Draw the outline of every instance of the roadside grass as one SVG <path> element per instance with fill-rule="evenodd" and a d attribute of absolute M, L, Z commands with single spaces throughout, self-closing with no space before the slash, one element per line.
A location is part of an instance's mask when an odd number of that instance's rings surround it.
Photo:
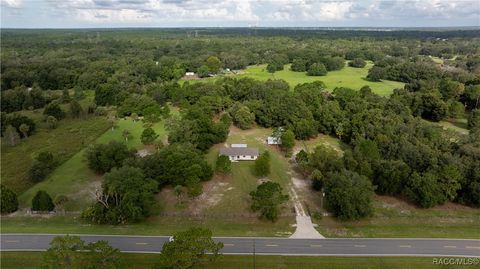
<path fill-rule="evenodd" d="M 222 255 L 214 262 L 197 268 L 207 268 L 211 269 L 222 268 L 238 269 L 249 268 L 267 269 L 276 268 L 292 268 L 313 269 L 321 268 L 344 269 L 348 268 L 369 269 L 382 269 L 386 268 L 399 269 L 462 268 L 466 266 L 458 265 L 434 265 L 432 257 L 329 257 L 293 256 L 265 256 L 257 255 L 255 258 L 255 267 L 253 257 L 245 255 Z M 37 268 L 42 262 L 43 252 L 1 252 L 2 269 L 30 269 Z M 122 253 L 119 260 L 120 268 L 137 269 L 141 269 L 154 268 L 159 262 L 159 254 L 142 254 Z"/>
<path fill-rule="evenodd" d="M 283 232 L 292 230 L 291 226 L 292 222 L 291 218 L 281 217 L 273 226 L 271 222 L 265 221 L 260 221 L 255 217 L 246 217 L 241 219 L 217 218 L 210 218 L 176 217 L 160 215 L 153 216 L 139 223 L 126 225 L 93 225 L 86 222 L 80 218 L 79 214 L 64 216 L 34 216 L 2 217 L 1 233 L 42 233 L 65 234 L 95 234 L 140 235 L 163 235 L 168 236 L 180 231 L 190 228 L 197 227 L 209 228 L 215 236 L 266 236 L 270 237 L 279 236 L 284 236 Z"/>
<path fill-rule="evenodd" d="M 456 204 L 450 203 L 430 209 L 425 209 L 419 208 L 398 198 L 375 195 L 374 200 L 375 212 L 373 218 L 357 221 L 352 221 L 342 222 L 332 217 L 324 217 L 316 222 L 319 225 L 317 229 L 325 236 L 330 237 L 387 237 L 391 238 L 396 237 L 403 238 L 407 237 L 418 238 L 449 238 L 480 239 L 480 231 L 477 224 L 480 223 L 480 210 Z"/>
<path fill-rule="evenodd" d="M 307 76 L 305 72 L 294 72 L 290 70 L 290 65 L 285 65 L 284 70 L 278 71 L 272 74 L 267 71 L 265 64 L 261 65 L 249 66 L 239 74 L 235 75 L 225 75 L 239 78 L 244 77 L 248 77 L 264 81 L 270 79 L 282 79 L 288 82 L 292 89 L 297 85 L 303 83 L 307 83 L 317 81 L 323 81 L 327 87 L 327 89 L 332 90 L 337 87 L 346 87 L 357 90 L 364 86 L 369 86 L 373 92 L 382 96 L 387 96 L 391 94 L 395 88 L 404 88 L 404 83 L 400 82 L 385 80 L 378 82 L 373 82 L 366 80 L 366 78 L 368 71 L 374 64 L 370 62 L 363 68 L 354 68 L 346 65 L 343 69 L 336 71 L 331 71 L 325 76 Z M 193 83 L 201 81 L 214 81 L 221 76 L 197 80 L 189 80 Z"/>
<path fill-rule="evenodd" d="M 50 194 L 53 198 L 57 195 L 62 194 L 67 196 L 69 200 L 65 205 L 65 209 L 69 211 L 76 211 L 81 210 L 94 200 L 90 191 L 94 191 L 101 183 L 101 176 L 96 174 L 89 169 L 85 157 L 86 147 L 78 152 L 71 158 L 56 169 L 43 181 L 33 186 L 29 189 L 19 196 L 20 207 L 30 207 L 31 200 L 38 190 L 43 190 Z M 119 141 L 126 141 L 122 134 L 123 130 L 128 130 L 132 134 L 126 143 L 131 148 L 138 148 L 143 147 L 140 138 L 143 129 L 143 122 L 139 121 L 134 121 L 129 118 L 125 119 L 119 119 L 117 122 L 117 127 L 113 130 L 107 126 L 107 130 L 92 143 L 107 143 L 114 140 Z M 163 120 L 152 127 L 160 135 L 159 139 L 165 138 L 166 133 Z M 63 138 L 68 141 L 76 139 L 70 138 Z"/>

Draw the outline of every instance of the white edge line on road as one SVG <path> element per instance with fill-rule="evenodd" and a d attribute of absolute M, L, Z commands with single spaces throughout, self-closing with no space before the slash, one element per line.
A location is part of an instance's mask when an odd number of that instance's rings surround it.
<path fill-rule="evenodd" d="M 250 237 L 234 236 L 230 237 L 222 236 L 212 238 L 216 239 L 221 239 L 225 238 L 230 239 L 263 239 L 300 240 L 332 240 L 330 239 L 339 240 L 451 240 L 472 241 L 476 241 L 480 242 L 480 239 L 476 239 L 448 238 L 393 238 L 395 237 L 389 238 L 334 238 L 314 239 L 300 238 L 278 237 Z M 0 236 L 7 235 L 30 235 L 45 236 L 43 235 L 52 236 L 66 235 L 81 236 L 90 236 L 121 237 L 146 237 L 165 238 L 169 238 L 169 235 L 124 235 L 92 234 L 61 233 L 56 234 L 48 233 L 1 233 Z"/>
<path fill-rule="evenodd" d="M 255 253 L 255 255 L 266 256 L 346 256 L 353 257 L 358 256 L 375 257 L 379 256 L 386 257 L 396 257 L 400 256 L 409 257 L 459 257 L 476 258 L 480 258 L 480 255 L 477 256 L 473 255 L 456 255 L 434 254 L 346 254 L 334 253 L 312 254 L 308 254 L 284 253 L 286 254 L 278 253 Z M 6 250 L 0 250 L 0 252 L 43 252 L 47 249 L 8 249 Z M 119 251 L 125 253 L 136 253 L 153 254 L 157 254 L 162 253 L 159 251 Z M 244 255 L 249 256 L 253 254 L 250 252 L 240 253 L 219 252 L 222 254 L 225 255 Z"/>

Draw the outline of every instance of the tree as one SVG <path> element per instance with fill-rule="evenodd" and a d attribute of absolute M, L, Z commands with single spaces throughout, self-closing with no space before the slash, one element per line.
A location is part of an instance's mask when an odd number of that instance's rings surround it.
<path fill-rule="evenodd" d="M 236 103 L 231 109 L 230 111 L 234 124 L 243 130 L 252 128 L 253 125 L 255 121 L 255 114 L 251 112 L 249 108 L 239 103 Z"/>
<path fill-rule="evenodd" d="M 231 172 L 231 162 L 228 156 L 222 155 L 220 157 L 219 155 L 216 161 L 215 170 L 215 171 L 222 174 L 223 175 L 227 174 Z"/>
<path fill-rule="evenodd" d="M 53 211 L 55 207 L 53 203 L 52 199 L 48 193 L 42 190 L 39 190 L 36 194 L 32 200 L 32 210 L 37 211 Z"/>
<path fill-rule="evenodd" d="M 303 60 L 305 59 L 296 58 L 298 59 L 294 59 L 290 67 L 292 71 L 297 72 L 304 72 L 306 71 L 306 67 L 307 61 Z"/>
<path fill-rule="evenodd" d="M 323 76 L 327 74 L 327 70 L 324 64 L 320 63 L 314 63 L 309 66 L 307 73 L 308 76 Z"/>
<path fill-rule="evenodd" d="M 146 177 L 142 169 L 128 166 L 123 166 L 120 168 L 113 168 L 110 172 L 105 174 L 102 184 L 102 193 L 96 193 L 96 203 L 85 210 L 82 215 L 86 219 L 94 223 L 103 224 L 122 224 L 140 221 L 150 215 L 151 209 L 155 202 L 154 197 L 154 193 L 158 188 L 156 182 Z"/>
<path fill-rule="evenodd" d="M 41 267 L 45 269 L 58 269 L 67 268 L 78 269 L 83 268 L 83 261 L 82 252 L 79 252 L 84 250 L 84 242 L 77 236 L 68 236 L 59 236 L 54 238 L 50 243 L 50 247 L 45 253 L 43 257 L 43 261 Z"/>
<path fill-rule="evenodd" d="M 77 100 L 73 100 L 71 101 L 70 102 L 70 113 L 73 119 L 74 118 L 78 118 L 82 116 L 84 112 L 82 107 Z"/>
<path fill-rule="evenodd" d="M 475 109 L 471 111 L 469 116 L 468 119 L 468 127 L 471 128 L 471 129 L 480 127 L 480 109 Z"/>
<path fill-rule="evenodd" d="M 176 269 L 187 269 L 201 266 L 208 262 L 213 262 L 220 256 L 219 251 L 224 247 L 222 242 L 215 243 L 212 238 L 212 233 L 210 230 L 201 228 L 192 228 L 186 231 L 176 233 L 173 237 L 173 241 L 166 242 L 163 246 L 160 258 L 160 264 L 161 268 Z"/>
<path fill-rule="evenodd" d="M 368 71 L 367 80 L 375 82 L 378 82 L 384 79 L 385 73 L 384 69 L 380 67 L 376 66 L 374 66 Z"/>
<path fill-rule="evenodd" d="M 65 112 L 62 110 L 57 102 L 51 102 L 51 103 L 47 105 L 44 109 L 44 110 L 43 114 L 47 116 L 52 116 L 56 118 L 58 120 L 65 118 Z"/>
<path fill-rule="evenodd" d="M 270 155 L 268 151 L 264 151 L 255 161 L 254 168 L 254 174 L 259 177 L 263 177 L 268 175 L 270 172 Z"/>
<path fill-rule="evenodd" d="M 29 177 L 33 182 L 37 182 L 41 181 L 46 178 L 47 175 L 53 170 L 56 165 L 56 162 L 52 153 L 45 151 L 46 152 L 41 152 L 33 162 L 31 167 L 29 171 Z"/>
<path fill-rule="evenodd" d="M 204 78 L 209 76 L 210 74 L 210 70 L 208 66 L 206 65 L 201 65 L 197 70 L 197 76 L 201 78 Z"/>
<path fill-rule="evenodd" d="M 284 195 L 282 187 L 276 182 L 267 181 L 257 186 L 256 190 L 251 192 L 250 194 L 252 201 L 251 209 L 255 211 L 260 211 L 262 216 L 269 220 L 273 222 L 277 220 L 279 213 L 281 205 L 287 201 L 288 201 L 288 195 Z"/>
<path fill-rule="evenodd" d="M 92 269 L 114 269 L 119 267 L 119 250 L 111 247 L 106 241 L 98 241 L 87 244 L 77 236 L 67 236 L 56 236 L 50 243 L 50 248 L 44 253 L 42 263 L 40 268 L 49 269 L 62 269 L 64 268 L 79 269 L 87 268 Z"/>
<path fill-rule="evenodd" d="M 19 126 L 19 129 L 25 139 L 26 138 L 28 137 L 28 132 L 30 128 L 27 124 L 23 123 Z"/>
<path fill-rule="evenodd" d="M 112 141 L 107 144 L 96 144 L 91 146 L 87 149 L 86 154 L 87 159 L 89 168 L 93 170 L 98 173 L 104 173 L 110 171 L 114 167 L 119 167 L 123 164 L 124 160 L 128 158 L 133 156 L 133 154 L 124 143 L 119 142 L 115 141 Z"/>
<path fill-rule="evenodd" d="M 117 249 L 110 246 L 107 241 L 100 240 L 95 242 L 90 243 L 85 247 L 88 252 L 86 261 L 88 265 L 87 264 L 86 268 L 99 269 L 114 269 L 119 268 L 120 258 L 120 251 Z"/>
<path fill-rule="evenodd" d="M 141 142 L 146 145 L 148 144 L 152 144 L 159 136 L 152 128 L 147 128 L 145 129 L 144 129 L 141 135 Z"/>
<path fill-rule="evenodd" d="M 284 132 L 280 135 L 281 142 L 280 146 L 283 151 L 285 152 L 286 156 L 290 156 L 292 150 L 295 145 L 295 136 L 292 130 L 290 129 L 289 129 Z"/>
<path fill-rule="evenodd" d="M 18 201 L 16 193 L 11 190 L 5 186 L 4 185 L 0 185 L 0 203 L 1 211 L 0 209 L 1 214 L 10 213 L 15 212 L 18 208 Z"/>
<path fill-rule="evenodd" d="M 217 58 L 219 57 L 211 56 L 206 60 L 206 65 L 211 73 L 215 74 L 219 72 L 219 71 L 222 66 L 222 62 Z"/>
<path fill-rule="evenodd" d="M 69 201 L 68 197 L 65 195 L 60 194 L 55 197 L 54 202 L 53 200 L 56 209 L 58 210 L 62 210 L 64 209 L 64 205 Z"/>
<path fill-rule="evenodd" d="M 366 66 L 366 64 L 365 60 L 364 60 L 360 58 L 357 58 L 353 59 L 350 63 L 349 61 L 349 66 L 357 68 L 362 68 Z"/>
<path fill-rule="evenodd" d="M 126 142 L 128 142 L 128 139 L 131 138 L 131 133 L 128 129 L 124 129 L 122 132 L 122 136 L 123 136 Z"/>
<path fill-rule="evenodd" d="M 373 187 L 370 181 L 363 176 L 351 171 L 343 169 L 339 172 L 333 173 L 326 182 L 325 187 L 325 197 L 327 206 L 340 220 L 357 220 L 361 218 L 371 216 L 373 213 L 373 205 L 372 201 L 373 191 Z"/>
<path fill-rule="evenodd" d="M 294 123 L 293 130 L 295 137 L 299 139 L 304 140 L 314 137 L 318 134 L 316 123 L 312 118 L 312 120 L 304 119 L 300 119 Z"/>
<path fill-rule="evenodd" d="M 320 170 L 317 169 L 313 170 L 313 171 L 311 175 L 313 189 L 319 191 L 323 189 L 325 185 L 325 178 L 321 172 Z"/>
<path fill-rule="evenodd" d="M 11 145 L 9 146 L 14 146 L 18 144 L 20 140 L 20 136 L 17 131 L 13 126 L 9 125 L 8 125 L 5 131 L 4 136 L 5 140 Z"/>
<path fill-rule="evenodd" d="M 58 126 L 58 122 L 56 118 L 53 116 L 48 116 L 46 120 L 46 121 L 48 128 L 53 129 L 54 129 Z"/>

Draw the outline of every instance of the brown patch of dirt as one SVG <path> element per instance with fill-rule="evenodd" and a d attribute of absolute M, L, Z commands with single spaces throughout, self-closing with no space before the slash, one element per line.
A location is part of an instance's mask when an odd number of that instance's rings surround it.
<path fill-rule="evenodd" d="M 233 190 L 233 187 L 230 187 L 230 183 L 226 180 L 221 176 L 215 175 L 213 179 L 209 181 L 202 184 L 203 190 L 202 194 L 192 200 L 189 206 L 189 211 L 196 214 L 201 213 L 203 209 L 211 207 L 219 203 L 227 191 Z"/>

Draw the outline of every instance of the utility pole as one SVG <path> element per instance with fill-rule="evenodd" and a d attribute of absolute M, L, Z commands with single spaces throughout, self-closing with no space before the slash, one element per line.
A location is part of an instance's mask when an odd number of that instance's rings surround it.
<path fill-rule="evenodd" d="M 253 239 L 253 268 L 256 269 L 256 264 L 255 249 L 255 239 Z"/>

